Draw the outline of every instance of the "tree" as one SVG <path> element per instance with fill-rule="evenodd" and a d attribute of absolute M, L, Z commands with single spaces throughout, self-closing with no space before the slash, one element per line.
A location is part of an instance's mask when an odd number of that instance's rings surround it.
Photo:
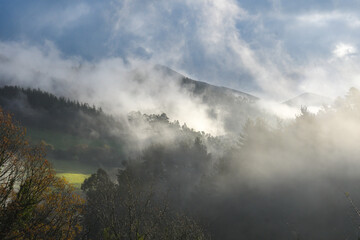
<path fill-rule="evenodd" d="M 31 146 L 26 139 L 26 130 L 14 121 L 11 115 L 0 109 L 0 239 L 73 239 L 79 230 L 80 213 L 82 208 L 83 200 L 74 193 L 74 189 L 63 179 L 57 178 L 50 164 L 45 158 L 45 151 L 43 145 Z"/>
<path fill-rule="evenodd" d="M 132 169 L 128 166 L 126 170 L 119 171 L 117 178 L 117 183 L 112 182 L 106 172 L 100 169 L 83 183 L 82 188 L 86 195 L 87 203 L 85 217 L 85 225 L 86 239 L 120 240 L 125 239 L 143 240 L 150 239 L 205 239 L 205 235 L 199 225 L 194 220 L 187 216 L 172 211 L 166 201 L 162 198 L 156 195 L 155 191 L 150 187 L 141 183 L 132 173 Z"/>

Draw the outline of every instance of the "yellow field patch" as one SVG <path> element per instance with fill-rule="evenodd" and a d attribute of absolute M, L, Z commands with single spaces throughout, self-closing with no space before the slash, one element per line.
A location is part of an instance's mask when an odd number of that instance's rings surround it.
<path fill-rule="evenodd" d="M 57 173 L 59 174 L 55 174 L 59 177 L 64 177 L 69 183 L 74 185 L 76 187 L 80 187 L 82 183 L 83 183 L 86 178 L 90 177 L 90 174 L 71 173 L 70 173 Z"/>

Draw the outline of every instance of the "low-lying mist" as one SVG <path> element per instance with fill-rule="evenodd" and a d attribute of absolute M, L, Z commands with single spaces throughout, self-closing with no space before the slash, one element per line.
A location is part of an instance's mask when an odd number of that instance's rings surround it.
<path fill-rule="evenodd" d="M 125 62 L 119 58 L 111 58 L 92 63 L 75 58 L 65 59 L 50 42 L 44 48 L 31 47 L 17 43 L 9 44 L 1 43 L 1 63 L 0 68 L 2 83 L 42 89 L 57 95 L 99 106 L 112 115 L 125 116 L 132 111 L 140 111 L 144 113 L 155 113 L 159 114 L 165 112 L 171 119 L 180 121 L 195 129 L 215 134 L 223 134 L 224 130 L 220 122 L 208 117 L 208 107 L 195 98 L 190 98 L 188 92 L 180 88 L 177 76 L 168 76 L 162 72 L 154 69 L 154 63 L 137 60 Z"/>

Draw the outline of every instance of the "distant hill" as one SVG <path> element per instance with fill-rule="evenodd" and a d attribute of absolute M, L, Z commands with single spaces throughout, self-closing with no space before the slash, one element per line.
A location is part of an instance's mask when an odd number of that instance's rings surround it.
<path fill-rule="evenodd" d="M 237 103 L 241 102 L 252 103 L 258 100 L 259 98 L 247 93 L 236 90 L 229 88 L 220 86 L 212 85 L 208 83 L 191 79 L 167 67 L 160 65 L 155 65 L 154 69 L 163 73 L 164 75 L 169 76 L 179 81 L 180 85 L 194 96 L 201 97 L 205 103 L 216 104 L 231 103 Z"/>
<path fill-rule="evenodd" d="M 229 132 L 236 134 L 242 131 L 243 126 L 248 119 L 263 116 L 264 113 L 259 109 L 256 103 L 259 99 L 259 98 L 250 94 L 229 88 L 225 87 L 212 85 L 208 83 L 191 79 L 167 67 L 159 65 L 155 65 L 154 69 L 162 74 L 166 77 L 178 82 L 180 87 L 186 92 L 188 93 L 191 98 L 198 99 L 208 107 L 208 117 L 214 119 L 220 120 L 224 125 L 224 129 Z"/>
<path fill-rule="evenodd" d="M 283 104 L 285 104 L 292 107 L 296 107 L 300 108 L 301 106 L 312 107 L 320 107 L 324 105 L 331 105 L 333 102 L 334 101 L 330 98 L 316 94 L 307 92 L 300 95 L 284 102 Z"/>

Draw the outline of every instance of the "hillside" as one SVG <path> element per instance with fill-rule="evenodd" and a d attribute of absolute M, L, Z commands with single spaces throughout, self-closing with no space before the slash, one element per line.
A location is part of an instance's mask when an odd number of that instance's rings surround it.
<path fill-rule="evenodd" d="M 134 157 L 141 152 L 141 148 L 151 144 L 161 143 L 168 140 L 164 138 L 163 134 L 171 134 L 174 139 L 192 139 L 202 135 L 184 126 L 180 126 L 178 122 L 171 123 L 165 114 L 158 115 L 154 114 L 148 115 L 137 112 L 130 113 L 126 116 L 116 118 L 105 113 L 100 108 L 54 95 L 38 89 L 26 89 L 15 86 L 5 86 L 0 89 L 0 105 L 4 110 L 12 113 L 17 121 L 27 128 L 28 135 L 33 143 L 43 142 L 47 149 L 48 158 L 52 161 L 58 172 L 75 172 L 88 174 L 94 172 L 97 167 L 111 168 L 122 167 L 129 157 Z"/>
<path fill-rule="evenodd" d="M 124 123 L 106 114 L 99 108 L 60 97 L 51 94 L 38 89 L 25 89 L 14 86 L 5 86 L 0 89 L 0 105 L 4 110 L 12 113 L 17 121 L 27 128 L 27 132 L 31 143 L 36 143 L 43 142 L 47 149 L 47 155 L 49 159 L 54 165 L 58 173 L 75 173 L 88 174 L 93 172 L 99 167 L 120 167 L 122 162 L 118 159 L 123 159 L 125 155 L 124 148 L 127 146 L 125 142 L 131 142 L 130 134 L 124 124 Z M 113 130 L 120 133 L 117 135 L 112 135 Z"/>
<path fill-rule="evenodd" d="M 157 65 L 153 68 L 162 73 L 166 76 L 168 76 L 178 81 L 181 87 L 185 89 L 195 97 L 201 97 L 205 103 L 212 104 L 218 104 L 231 103 L 235 104 L 241 102 L 252 103 L 258 100 L 258 98 L 250 94 L 229 88 L 220 86 L 213 85 L 205 82 L 194 80 L 183 75 L 167 67 L 161 65 Z"/>
<path fill-rule="evenodd" d="M 207 108 L 208 118 L 217 120 L 222 123 L 224 128 L 227 133 L 234 133 L 236 134 L 241 132 L 244 125 L 248 119 L 252 119 L 260 117 L 264 117 L 264 113 L 260 110 L 258 105 L 256 104 L 259 98 L 250 94 L 226 87 L 217 86 L 204 82 L 195 80 L 187 77 L 167 67 L 159 65 L 157 65 L 153 68 L 164 77 L 170 79 L 178 84 L 181 90 L 187 93 L 190 99 L 202 102 Z"/>
<path fill-rule="evenodd" d="M 17 119 L 25 126 L 59 131 L 86 137 L 95 138 L 96 136 L 111 137 L 106 126 L 109 125 L 116 125 L 117 127 L 121 127 L 121 125 L 111 117 L 103 113 L 101 109 L 94 106 L 90 106 L 86 103 L 81 103 L 60 97 L 54 95 L 39 89 L 26 89 L 15 86 L 5 86 L 0 89 L 0 105 L 5 109 L 15 114 Z"/>

